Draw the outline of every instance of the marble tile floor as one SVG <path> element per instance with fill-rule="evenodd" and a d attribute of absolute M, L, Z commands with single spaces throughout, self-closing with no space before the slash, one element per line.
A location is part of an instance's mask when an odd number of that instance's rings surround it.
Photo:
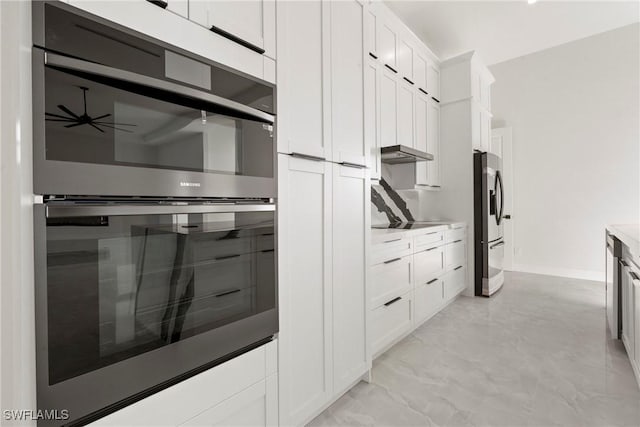
<path fill-rule="evenodd" d="M 507 273 L 503 289 L 491 299 L 461 297 L 373 362 L 373 383 L 361 382 L 311 422 L 310 426 L 627 426 L 640 426 L 640 393 L 622 343 L 608 338 L 605 325 L 604 285 L 596 282 L 521 273 Z"/>

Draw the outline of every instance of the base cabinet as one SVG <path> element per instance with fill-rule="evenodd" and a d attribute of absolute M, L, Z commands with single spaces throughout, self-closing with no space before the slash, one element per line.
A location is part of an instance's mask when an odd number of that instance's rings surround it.
<path fill-rule="evenodd" d="M 332 317 L 332 280 L 331 264 L 332 254 L 331 189 L 332 169 L 330 163 L 300 159 L 285 155 L 278 155 L 279 185 L 278 193 L 279 297 L 280 330 L 279 337 L 280 393 L 281 424 L 286 425 L 300 425 L 308 421 L 308 417 L 329 400 L 332 392 Z"/>
<path fill-rule="evenodd" d="M 466 237 L 466 227 L 462 224 L 455 224 L 455 228 L 444 230 L 417 230 L 407 233 L 386 236 L 384 240 L 374 245 L 372 251 L 371 279 L 369 280 L 371 320 L 370 336 L 371 352 L 375 358 L 407 334 L 440 311 L 466 288 L 466 257 L 464 251 L 464 241 Z"/>
<path fill-rule="evenodd" d="M 285 425 L 303 425 L 311 420 L 332 400 L 365 374 L 370 366 L 366 344 L 367 318 L 366 303 L 367 247 L 370 216 L 369 205 L 369 177 L 366 169 L 348 167 L 328 162 L 307 160 L 280 154 L 279 159 L 279 301 L 280 323 L 279 343 L 280 359 L 280 424 Z"/>
<path fill-rule="evenodd" d="M 266 344 L 168 388 L 89 424 L 93 426 L 237 426 L 243 425 L 260 426 L 278 426 L 278 404 L 277 341 Z"/>

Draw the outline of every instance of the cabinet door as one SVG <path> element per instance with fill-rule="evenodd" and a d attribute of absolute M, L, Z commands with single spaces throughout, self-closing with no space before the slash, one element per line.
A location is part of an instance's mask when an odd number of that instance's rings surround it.
<path fill-rule="evenodd" d="M 428 105 L 428 111 L 427 115 L 428 121 L 427 130 L 428 128 L 427 147 L 427 152 L 431 153 L 434 157 L 434 161 L 427 162 L 427 174 L 428 185 L 435 187 L 441 187 L 441 178 L 440 166 L 442 163 L 440 157 L 440 108 L 438 104 L 432 101 Z"/>
<path fill-rule="evenodd" d="M 414 73 L 413 77 L 417 89 L 422 91 L 427 92 L 427 73 L 428 61 L 420 54 L 414 52 L 414 63 L 413 61 L 414 69 Z"/>
<path fill-rule="evenodd" d="M 181 425 L 185 427 L 222 426 L 278 426 L 277 419 L 277 401 L 277 375 L 273 375 L 259 382 L 193 418 Z"/>
<path fill-rule="evenodd" d="M 168 0 L 166 9 L 186 18 L 188 18 L 188 0 Z"/>
<path fill-rule="evenodd" d="M 369 196 L 370 183 L 366 169 L 359 169 L 333 164 L 333 171 L 333 272 L 333 348 L 334 394 L 344 390 L 365 373 L 368 368 L 366 345 L 366 272 L 368 266 L 366 252 L 368 247 L 367 236 L 370 229 Z"/>
<path fill-rule="evenodd" d="M 634 294 L 634 301 L 633 305 L 634 319 L 634 329 L 635 335 L 634 339 L 635 347 L 635 353 L 634 351 L 636 367 L 640 369 L 640 280 L 633 280 Z M 640 378 L 636 379 L 640 382 Z"/>
<path fill-rule="evenodd" d="M 485 111 L 480 111 L 480 146 L 482 151 L 490 151 L 491 131 L 491 116 Z"/>
<path fill-rule="evenodd" d="M 305 160 L 279 154 L 279 183 L 278 187 L 279 207 L 278 220 L 279 238 L 279 313 L 280 319 L 279 344 L 280 424 L 285 425 L 303 425 L 312 414 L 328 402 L 332 395 L 332 371 L 331 362 L 332 350 L 331 237 L 331 163 Z"/>
<path fill-rule="evenodd" d="M 434 63 L 429 61 L 427 72 L 427 91 L 434 99 L 440 100 L 440 75 L 439 66 Z"/>
<path fill-rule="evenodd" d="M 380 127 L 381 147 L 397 145 L 397 105 L 398 83 L 394 74 L 385 69 L 382 73 L 380 84 Z"/>
<path fill-rule="evenodd" d="M 326 36 L 329 23 L 326 3 L 316 0 L 310 1 L 289 1 L 279 2 L 277 8 L 278 22 L 277 31 L 278 57 L 277 66 L 278 104 L 278 153 L 299 153 L 328 159 L 330 155 L 324 128 L 326 110 L 322 106 L 329 90 L 322 77 L 329 74 L 323 72 L 323 57 L 328 47 L 323 38 L 323 32 Z"/>
<path fill-rule="evenodd" d="M 340 163 L 345 162 L 365 166 L 367 163 L 368 151 L 365 146 L 364 132 L 363 89 L 363 11 L 362 4 L 355 0 L 345 0 L 347 1 L 328 2 L 326 7 L 330 8 L 330 76 L 331 96 L 330 109 L 331 145 L 332 161 Z"/>
<path fill-rule="evenodd" d="M 429 100 L 424 95 L 418 94 L 415 99 L 415 128 L 416 132 L 415 145 L 418 150 L 429 152 L 428 141 L 429 137 L 428 132 L 428 118 Z M 415 166 L 416 170 L 416 185 L 429 185 L 428 174 L 428 170 L 430 162 L 416 162 Z"/>
<path fill-rule="evenodd" d="M 406 78 L 415 83 L 413 73 L 413 48 L 406 40 L 400 39 L 398 45 L 398 69 L 399 73 L 402 78 Z"/>
<path fill-rule="evenodd" d="M 380 96 L 379 85 L 381 73 L 380 67 L 376 61 L 370 60 L 366 66 L 365 71 L 365 94 L 364 92 L 365 132 L 366 146 L 369 147 L 370 156 L 369 157 L 369 166 L 371 175 L 371 179 L 380 179 L 381 175 L 380 140 Z"/>
<path fill-rule="evenodd" d="M 241 1 L 231 0 L 216 0 L 211 2 L 209 18 L 209 26 L 214 27 L 230 34 L 258 48 L 264 49 L 265 43 L 265 29 L 271 31 L 275 31 L 275 23 L 271 25 L 264 25 L 264 12 L 266 7 L 272 7 L 275 3 L 262 0 L 245 0 Z M 270 3 L 268 6 L 264 3 Z"/>
<path fill-rule="evenodd" d="M 375 59 L 379 59 L 378 38 L 377 30 L 378 20 L 376 12 L 372 9 L 371 5 L 366 6 L 365 19 L 365 33 L 367 54 L 371 57 Z"/>
<path fill-rule="evenodd" d="M 407 84 L 403 83 L 399 85 L 398 104 L 398 109 L 397 113 L 398 119 L 398 140 L 399 144 L 414 148 L 414 95 L 413 88 Z"/>
<path fill-rule="evenodd" d="M 393 29 L 384 22 L 378 21 L 377 31 L 379 48 L 379 58 L 381 62 L 397 71 L 397 35 L 394 29 Z"/>
<path fill-rule="evenodd" d="M 189 0 L 188 9 L 188 16 L 189 20 L 205 27 L 210 28 L 209 20 L 209 16 L 211 12 L 212 0 Z"/>

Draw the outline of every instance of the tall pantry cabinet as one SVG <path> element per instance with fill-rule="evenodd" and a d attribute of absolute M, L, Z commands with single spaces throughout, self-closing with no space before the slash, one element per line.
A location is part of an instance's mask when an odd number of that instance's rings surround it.
<path fill-rule="evenodd" d="M 369 150 L 364 137 L 363 3 L 353 0 L 336 2 L 312 0 L 277 2 L 277 84 L 278 88 L 277 127 L 278 167 L 279 298 L 280 325 L 279 340 L 280 425 L 302 425 L 308 422 L 367 372 L 371 364 L 367 349 L 365 286 L 367 273 L 370 218 Z"/>

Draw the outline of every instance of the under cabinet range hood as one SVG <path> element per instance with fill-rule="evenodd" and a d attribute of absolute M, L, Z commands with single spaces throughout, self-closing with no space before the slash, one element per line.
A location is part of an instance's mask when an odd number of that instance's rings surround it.
<path fill-rule="evenodd" d="M 434 159 L 433 155 L 423 151 L 418 150 L 402 145 L 393 145 L 395 146 L 381 147 L 381 162 L 389 164 L 394 164 L 413 163 L 421 161 L 430 161 Z"/>

